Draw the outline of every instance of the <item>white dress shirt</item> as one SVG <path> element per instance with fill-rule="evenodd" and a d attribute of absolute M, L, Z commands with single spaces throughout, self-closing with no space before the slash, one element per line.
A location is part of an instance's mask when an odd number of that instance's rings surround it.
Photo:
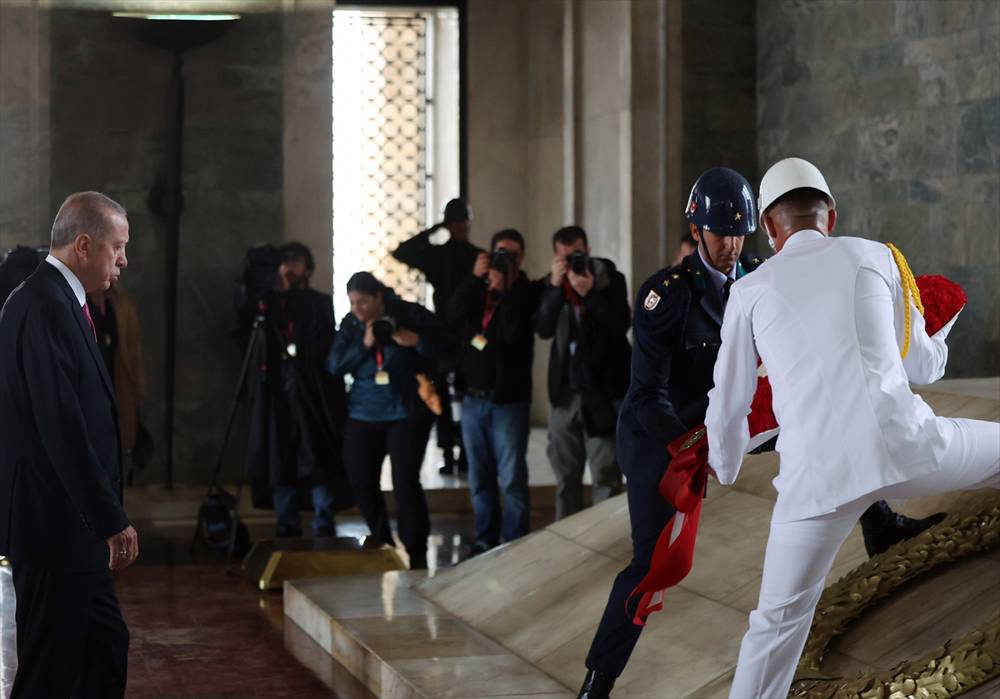
<path fill-rule="evenodd" d="M 86 304 L 86 294 L 83 285 L 74 273 L 62 261 L 50 254 L 45 259 L 45 261 L 55 267 L 64 277 L 72 289 L 81 307 Z"/>
<path fill-rule="evenodd" d="M 789 238 L 781 252 L 733 285 L 723 321 L 722 338 L 706 420 L 709 442 L 709 461 L 722 483 L 731 484 L 737 477 L 750 436 L 746 419 L 756 385 L 758 355 L 766 366 L 773 392 L 773 409 L 782 430 L 777 445 L 781 466 L 774 485 L 779 494 L 774 513 L 775 522 L 818 516 L 880 488 L 935 471 L 952 435 L 948 423 L 936 419 L 929 407 L 910 390 L 909 383 L 928 384 L 943 376 L 949 350 L 944 341 L 951 323 L 932 337 L 927 336 L 923 318 L 911 303 L 911 339 L 908 357 L 901 359 L 904 323 L 902 286 L 899 271 L 889 249 L 881 243 L 850 237 L 828 238 L 816 230 L 801 230 Z"/>

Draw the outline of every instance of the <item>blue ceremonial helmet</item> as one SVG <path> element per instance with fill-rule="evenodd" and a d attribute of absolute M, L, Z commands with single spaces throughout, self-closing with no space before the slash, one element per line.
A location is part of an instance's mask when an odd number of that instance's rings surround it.
<path fill-rule="evenodd" d="M 700 230 L 707 229 L 714 234 L 722 236 L 746 236 L 755 233 L 758 220 L 754 196 L 748 181 L 736 171 L 723 167 L 713 167 L 702 174 L 695 183 L 690 193 L 685 212 L 686 218 Z"/>

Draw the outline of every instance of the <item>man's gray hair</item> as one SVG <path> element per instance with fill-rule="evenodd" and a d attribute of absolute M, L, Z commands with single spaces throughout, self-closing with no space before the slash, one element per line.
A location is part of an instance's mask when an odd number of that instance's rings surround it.
<path fill-rule="evenodd" d="M 111 219 L 117 214 L 127 219 L 127 211 L 121 205 L 105 195 L 95 191 L 74 193 L 67 197 L 58 210 L 51 230 L 50 249 L 62 248 L 72 243 L 79 234 L 87 233 L 98 238 L 106 234 L 111 225 Z"/>

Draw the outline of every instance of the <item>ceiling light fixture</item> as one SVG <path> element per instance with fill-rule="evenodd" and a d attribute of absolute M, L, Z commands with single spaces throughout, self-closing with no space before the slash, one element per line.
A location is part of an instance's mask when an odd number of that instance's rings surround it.
<path fill-rule="evenodd" d="M 159 21 L 227 21 L 238 20 L 241 16 L 238 14 L 155 14 L 135 12 L 113 12 L 113 16 L 117 18 L 139 19 Z"/>

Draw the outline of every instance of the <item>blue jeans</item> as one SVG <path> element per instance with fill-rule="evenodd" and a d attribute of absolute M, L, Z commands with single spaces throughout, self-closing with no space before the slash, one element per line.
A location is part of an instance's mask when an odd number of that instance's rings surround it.
<path fill-rule="evenodd" d="M 278 527 L 293 530 L 301 530 L 301 525 L 300 513 L 297 504 L 297 489 L 292 486 L 280 486 L 273 489 L 273 501 L 276 514 Z M 334 529 L 333 497 L 327 485 L 323 484 L 312 485 L 311 494 L 315 514 L 312 525 L 313 533 L 316 534 L 320 528 Z"/>
<path fill-rule="evenodd" d="M 499 404 L 467 396 L 463 401 L 462 432 L 469 468 L 469 483 L 475 522 L 475 544 L 492 548 L 499 544 L 501 536 L 507 542 L 528 534 L 530 509 L 526 458 L 529 430 L 529 403 Z M 504 501 L 502 516 L 499 495 L 502 489 Z"/>

